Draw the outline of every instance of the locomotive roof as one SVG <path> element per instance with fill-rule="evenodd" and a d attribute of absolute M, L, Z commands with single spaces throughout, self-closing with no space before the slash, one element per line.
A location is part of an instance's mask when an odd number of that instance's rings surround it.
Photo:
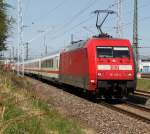
<path fill-rule="evenodd" d="M 65 51 L 69 51 L 73 50 L 84 47 L 87 41 L 88 40 L 81 40 L 74 42 L 66 47 L 64 50 Z"/>
<path fill-rule="evenodd" d="M 95 37 L 90 38 L 92 39 L 85 40 L 81 40 L 74 42 L 67 46 L 64 50 L 65 52 L 75 50 L 79 48 L 83 48 L 86 44 L 87 41 L 90 40 L 94 39 L 101 40 L 99 39 L 104 40 L 126 40 L 128 39 L 124 39 L 120 38 L 122 39 L 118 38 L 107 38 L 103 37 L 99 38 L 95 36 Z"/>

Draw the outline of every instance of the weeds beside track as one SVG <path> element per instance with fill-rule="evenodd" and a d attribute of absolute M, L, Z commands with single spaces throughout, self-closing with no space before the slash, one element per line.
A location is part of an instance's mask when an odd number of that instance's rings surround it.
<path fill-rule="evenodd" d="M 68 134 L 72 133 L 78 134 L 83 133 L 82 129 L 80 127 L 77 123 L 58 114 L 56 110 L 51 106 L 48 106 L 46 102 L 40 100 L 32 90 L 33 87 L 31 83 L 25 78 L 21 78 L 16 76 L 12 73 L 9 73 L 2 70 L 0 70 L 0 133 L 9 134 L 15 133 L 16 134 L 24 133 L 43 134 L 55 133 Z"/>

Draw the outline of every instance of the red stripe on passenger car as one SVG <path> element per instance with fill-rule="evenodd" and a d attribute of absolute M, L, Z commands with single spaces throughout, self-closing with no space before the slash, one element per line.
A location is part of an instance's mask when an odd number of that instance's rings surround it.
<path fill-rule="evenodd" d="M 43 72 L 50 73 L 59 74 L 59 71 L 48 70 L 44 70 L 34 69 L 26 69 L 24 70 L 31 71 Z"/>

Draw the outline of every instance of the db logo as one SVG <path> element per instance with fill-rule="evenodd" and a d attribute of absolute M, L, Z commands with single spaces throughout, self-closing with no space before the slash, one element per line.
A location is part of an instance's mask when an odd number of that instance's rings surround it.
<path fill-rule="evenodd" d="M 111 68 L 111 70 L 119 70 L 119 69 L 118 65 L 112 65 Z"/>

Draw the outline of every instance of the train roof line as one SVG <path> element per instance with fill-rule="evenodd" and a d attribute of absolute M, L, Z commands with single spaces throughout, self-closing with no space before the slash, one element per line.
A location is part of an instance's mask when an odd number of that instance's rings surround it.
<path fill-rule="evenodd" d="M 89 38 L 86 40 L 81 40 L 72 42 L 71 44 L 67 46 L 63 49 L 64 51 L 65 52 L 78 49 L 79 48 L 80 48 L 84 47 L 86 42 L 91 39 L 97 39 L 110 40 L 127 40 L 129 39 L 118 38 L 114 38 L 111 36 L 107 37 L 109 36 L 102 36 L 96 35 L 98 36 L 94 36 L 90 38 Z"/>
<path fill-rule="evenodd" d="M 101 36 L 97 35 L 98 36 L 94 36 L 85 40 L 80 40 L 72 42 L 71 43 L 71 44 L 62 49 L 52 53 L 51 54 L 47 56 L 41 57 L 34 59 L 30 59 L 32 60 L 25 61 L 25 63 L 30 63 L 35 62 L 41 60 L 45 60 L 53 57 L 61 55 L 60 54 L 60 52 L 64 51 L 65 52 L 75 50 L 79 48 L 80 48 L 84 47 L 87 41 L 91 39 L 97 39 L 112 40 L 127 40 L 129 39 L 118 38 L 114 38 L 110 36 L 110 37 Z"/>
<path fill-rule="evenodd" d="M 72 43 L 66 47 L 64 49 L 65 52 L 68 51 L 74 50 L 80 48 L 84 47 L 85 43 L 89 40 L 78 40 L 80 41 L 76 41 Z"/>
<path fill-rule="evenodd" d="M 25 61 L 24 63 L 31 63 L 36 62 L 40 60 L 45 60 L 50 58 L 55 57 L 60 55 L 60 52 L 59 52 L 57 53 L 56 53 L 52 55 L 42 57 L 38 58 Z M 21 62 L 20 64 L 22 64 Z"/>
<path fill-rule="evenodd" d="M 60 54 L 60 52 L 56 53 L 55 54 L 43 57 L 39 58 L 42 60 L 48 59 L 54 57 L 61 55 Z"/>

